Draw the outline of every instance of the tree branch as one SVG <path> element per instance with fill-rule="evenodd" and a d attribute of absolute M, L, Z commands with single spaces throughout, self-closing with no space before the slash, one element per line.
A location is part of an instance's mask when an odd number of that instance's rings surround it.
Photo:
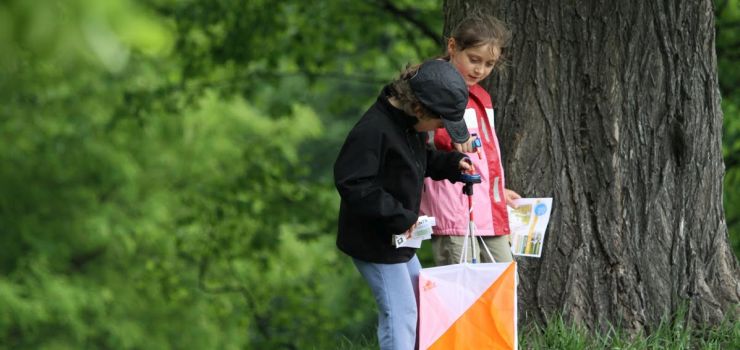
<path fill-rule="evenodd" d="M 421 32 L 426 37 L 440 45 L 443 43 L 442 36 L 439 34 L 424 22 L 415 16 L 415 12 L 413 8 L 402 9 L 398 7 L 390 0 L 377 0 L 372 2 L 381 9 L 388 12 L 396 17 L 405 21 Z"/>

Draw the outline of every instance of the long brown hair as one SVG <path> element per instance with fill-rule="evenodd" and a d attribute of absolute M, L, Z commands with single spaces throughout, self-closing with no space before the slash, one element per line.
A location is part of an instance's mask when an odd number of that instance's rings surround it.
<path fill-rule="evenodd" d="M 462 51 L 468 48 L 472 48 L 490 44 L 493 46 L 501 48 L 501 55 L 496 63 L 496 68 L 500 69 L 505 61 L 505 50 L 510 44 L 512 35 L 505 22 L 502 21 L 492 16 L 478 13 L 467 16 L 457 24 L 451 32 L 450 37 L 455 40 L 456 47 L 458 51 Z M 445 55 L 444 58 L 449 60 L 449 55 Z"/>

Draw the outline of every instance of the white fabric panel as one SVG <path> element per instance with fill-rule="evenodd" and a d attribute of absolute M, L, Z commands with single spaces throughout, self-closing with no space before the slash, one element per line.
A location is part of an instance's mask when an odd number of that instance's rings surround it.
<path fill-rule="evenodd" d="M 499 190 L 499 177 L 495 177 L 494 179 L 493 186 L 493 191 L 494 201 L 496 202 L 500 202 L 501 200 L 501 196 Z"/>
<path fill-rule="evenodd" d="M 495 121 L 494 110 L 491 108 L 485 108 L 489 123 L 491 126 L 491 128 L 495 128 Z"/>
<path fill-rule="evenodd" d="M 475 110 L 476 109 L 470 108 L 469 108 L 465 110 L 464 119 L 468 129 L 478 129 L 479 127 L 477 121 Z"/>
<path fill-rule="evenodd" d="M 425 334 L 420 345 L 431 345 L 435 341 L 476 302 L 513 262 L 507 263 L 457 264 L 422 269 L 420 273 L 420 298 L 425 302 L 435 300 L 439 302 L 431 308 L 426 308 L 422 303 L 421 317 L 433 321 L 428 329 L 430 333 Z M 434 314 L 424 313 L 431 310 Z"/>

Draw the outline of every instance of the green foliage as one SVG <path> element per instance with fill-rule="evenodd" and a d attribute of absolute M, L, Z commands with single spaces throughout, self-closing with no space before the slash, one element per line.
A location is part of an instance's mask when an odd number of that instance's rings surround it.
<path fill-rule="evenodd" d="M 285 1 L 276 6 L 268 2 L 89 0 L 46 3 L 16 1 L 0 3 L 0 165 L 0 272 L 0 345 L 16 349 L 78 348 L 182 348 L 205 349 L 333 348 L 343 340 L 374 339 L 374 300 L 348 258 L 333 247 L 338 198 L 331 182 L 331 166 L 339 141 L 386 80 L 407 63 L 437 51 L 431 38 L 407 43 L 414 30 L 377 3 Z M 436 1 L 415 3 L 414 17 L 441 18 Z"/>
<path fill-rule="evenodd" d="M 722 107 L 724 118 L 723 151 L 725 161 L 726 171 L 724 182 L 724 204 L 730 240 L 732 246 L 736 256 L 740 256 L 740 69 L 737 63 L 740 59 L 740 0 L 716 0 L 715 4 L 717 17 L 716 21 L 717 33 L 716 43 L 720 88 L 723 96 Z"/>
<path fill-rule="evenodd" d="M 740 256 L 740 108 L 730 100 L 724 100 L 722 103 L 725 120 L 724 137 L 723 147 L 726 170 L 724 182 L 724 204 L 730 239 L 730 241 L 736 256 Z"/>

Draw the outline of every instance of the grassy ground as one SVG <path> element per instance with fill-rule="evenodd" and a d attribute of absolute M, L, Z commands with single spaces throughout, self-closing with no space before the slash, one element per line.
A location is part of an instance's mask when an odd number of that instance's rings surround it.
<path fill-rule="evenodd" d="M 612 329 L 602 334 L 591 334 L 586 328 L 567 324 L 559 317 L 551 320 L 545 328 L 537 326 L 526 329 L 520 329 L 519 340 L 519 349 L 541 349 L 564 350 L 596 349 L 627 350 L 648 349 L 653 350 L 736 349 L 740 349 L 740 322 L 734 321 L 727 321 L 715 327 L 705 328 L 688 326 L 683 320 L 683 315 L 679 314 L 674 321 L 663 322 L 655 331 L 648 335 L 642 334 L 631 336 L 617 329 Z M 362 339 L 354 341 L 347 339 L 341 339 L 338 349 L 356 350 L 363 349 L 378 349 L 376 339 Z"/>
<path fill-rule="evenodd" d="M 677 321 L 663 322 L 655 331 L 648 335 L 642 334 L 631 336 L 620 330 L 613 328 L 602 334 L 592 334 L 583 327 L 569 325 L 560 318 L 555 319 L 550 321 L 547 327 L 536 327 L 520 332 L 519 339 L 520 349 L 556 349 L 560 350 L 591 349 L 627 350 L 648 349 L 670 349 L 674 350 L 685 349 L 740 349 L 740 323 L 727 321 L 715 327 L 705 328 L 687 326 L 682 317 L 676 317 Z"/>

